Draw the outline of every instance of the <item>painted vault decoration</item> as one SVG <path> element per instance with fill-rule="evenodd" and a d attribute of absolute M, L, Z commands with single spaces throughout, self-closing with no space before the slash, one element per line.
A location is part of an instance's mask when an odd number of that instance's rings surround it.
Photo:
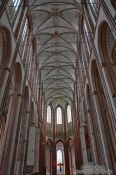
<path fill-rule="evenodd" d="M 71 104 L 73 97 L 74 88 L 75 80 L 75 71 L 77 59 L 78 52 L 77 47 L 77 42 L 79 30 L 79 13 L 81 9 L 81 4 L 74 0 L 31 0 L 29 8 L 31 8 L 34 35 L 35 35 L 37 39 L 37 52 L 36 59 L 40 66 L 41 78 L 41 82 L 45 93 L 45 97 L 48 104 L 52 104 L 54 106 L 60 105 L 64 106 L 67 103 Z"/>

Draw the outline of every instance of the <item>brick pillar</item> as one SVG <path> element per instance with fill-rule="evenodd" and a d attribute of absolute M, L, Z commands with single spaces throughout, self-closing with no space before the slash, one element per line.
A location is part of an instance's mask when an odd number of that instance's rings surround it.
<path fill-rule="evenodd" d="M 44 139 L 42 131 L 41 130 L 40 137 L 40 147 L 39 156 L 40 154 L 39 159 L 39 174 L 41 175 L 45 175 L 46 168 L 45 165 L 45 139 Z"/>
<path fill-rule="evenodd" d="M 57 174 L 56 167 L 56 147 L 55 140 L 52 145 L 52 175 L 56 175 Z"/>
<path fill-rule="evenodd" d="M 81 167 L 83 163 L 82 155 L 82 151 L 81 146 L 80 138 L 78 135 L 74 142 L 75 156 L 75 162 L 76 168 L 78 171 Z"/>
<path fill-rule="evenodd" d="M 69 162 L 69 146 L 67 142 L 66 145 L 64 147 L 65 161 L 65 175 L 70 175 L 70 167 L 71 169 Z"/>

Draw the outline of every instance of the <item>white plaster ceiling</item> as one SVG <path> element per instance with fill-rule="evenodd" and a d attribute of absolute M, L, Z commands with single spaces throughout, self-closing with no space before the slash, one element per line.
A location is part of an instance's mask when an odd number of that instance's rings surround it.
<path fill-rule="evenodd" d="M 45 98 L 48 104 L 52 103 L 53 106 L 60 105 L 64 105 L 67 103 L 71 104 L 73 98 L 75 78 L 75 72 L 77 57 L 77 42 L 79 30 L 79 13 L 81 9 L 81 5 L 78 0 L 30 0 L 30 8 L 32 15 L 33 28 L 33 32 L 36 37 L 37 51 L 37 55 L 36 55 L 40 70 L 41 74 L 41 81 L 43 85 L 43 89 L 45 93 Z"/>

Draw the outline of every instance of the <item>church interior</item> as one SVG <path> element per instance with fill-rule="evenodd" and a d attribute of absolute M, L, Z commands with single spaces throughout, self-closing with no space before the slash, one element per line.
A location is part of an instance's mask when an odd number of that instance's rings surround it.
<path fill-rule="evenodd" d="M 116 0 L 0 0 L 0 175 L 89 175 L 116 175 Z"/>

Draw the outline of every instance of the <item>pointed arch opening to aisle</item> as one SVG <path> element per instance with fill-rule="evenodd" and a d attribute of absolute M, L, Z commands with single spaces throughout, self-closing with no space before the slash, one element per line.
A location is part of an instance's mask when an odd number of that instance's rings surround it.
<path fill-rule="evenodd" d="M 111 119 L 111 115 L 110 115 L 108 106 L 105 93 L 104 91 L 103 82 L 101 79 L 102 77 L 98 69 L 97 63 L 94 59 L 92 62 L 92 81 L 94 88 L 94 92 L 96 104 L 96 108 L 98 112 L 98 119 L 100 122 L 100 126 L 98 127 L 102 128 L 103 133 L 102 134 L 103 137 L 105 137 L 104 143 L 106 147 L 101 150 L 104 152 L 103 157 L 103 163 L 107 164 L 106 163 L 108 160 L 109 162 L 109 164 L 114 171 L 115 167 L 116 155 L 115 149 L 115 145 L 114 140 L 115 140 L 115 136 L 112 131 Z M 108 154 L 107 157 L 108 158 L 105 158 L 106 150 Z"/>
<path fill-rule="evenodd" d="M 8 89 L 7 88 L 8 92 L 6 100 L 6 106 L 5 106 L 7 111 L 5 127 L 4 133 L 4 137 L 2 140 L 2 146 L 5 145 L 4 149 L 2 162 L 1 167 L 2 171 L 6 173 L 10 170 L 11 170 L 12 174 L 13 174 L 15 163 L 16 156 L 15 151 L 17 146 L 18 140 L 18 136 L 20 124 L 20 118 L 19 114 L 21 102 L 22 81 L 22 68 L 20 63 L 18 62 L 17 62 L 14 67 L 14 69 L 12 78 L 11 80 L 11 76 L 7 81 Z M 13 151 L 9 154 L 9 150 L 12 148 Z M 7 157 L 7 163 L 4 164 L 4 161 Z M 14 131 L 12 133 L 10 132 L 7 133 L 6 131 L 12 131 L 10 130 Z M 6 168 L 9 164 L 9 170 Z M 7 142 L 8 144 L 5 143 Z M 11 158 L 12 156 L 12 160 Z"/>
<path fill-rule="evenodd" d="M 65 157 L 64 152 L 64 145 L 60 140 L 56 145 L 56 152 L 57 166 L 57 175 L 62 174 L 64 175 L 65 173 L 65 159 L 64 155 Z"/>
<path fill-rule="evenodd" d="M 98 39 L 99 45 L 99 49 L 100 55 L 101 60 L 100 60 L 104 69 L 105 69 L 106 77 L 108 81 L 111 85 L 109 85 L 112 92 L 112 96 L 116 98 L 116 93 L 115 95 L 116 89 L 116 80 L 115 82 L 116 78 L 116 41 L 113 33 L 112 32 L 111 28 L 110 27 L 106 21 L 105 21 L 100 24 L 98 32 L 99 36 L 99 41 Z"/>

